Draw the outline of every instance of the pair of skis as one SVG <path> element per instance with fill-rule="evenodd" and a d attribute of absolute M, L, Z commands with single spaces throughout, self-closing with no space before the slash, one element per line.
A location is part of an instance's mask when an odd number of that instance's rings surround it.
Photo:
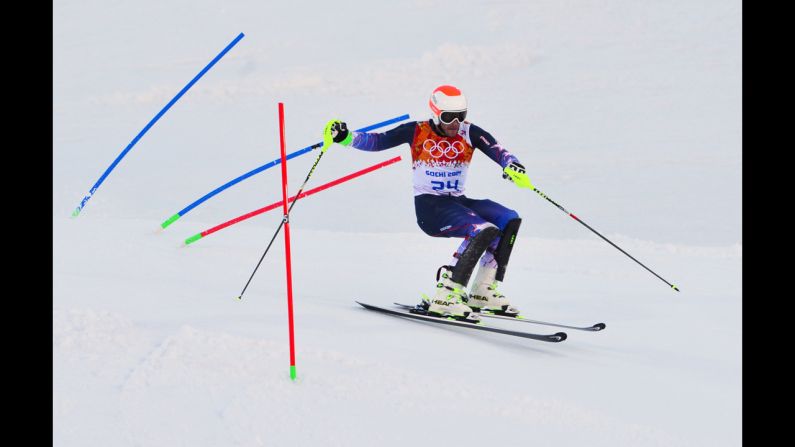
<path fill-rule="evenodd" d="M 451 317 L 447 318 L 433 316 L 416 306 L 398 303 L 394 303 L 398 309 L 391 309 L 355 301 L 366 309 L 390 315 L 431 322 L 497 333 L 548 342 L 561 342 L 567 338 L 567 334 L 563 332 L 558 332 L 554 334 L 540 334 L 522 331 L 504 329 L 488 326 L 481 321 L 475 322 L 461 321 Z M 607 326 L 603 323 L 598 323 L 591 326 L 581 327 L 528 319 L 520 315 L 514 316 L 499 315 L 492 312 L 482 312 L 478 315 L 489 318 L 512 320 L 520 322 L 594 332 L 603 330 Z"/>

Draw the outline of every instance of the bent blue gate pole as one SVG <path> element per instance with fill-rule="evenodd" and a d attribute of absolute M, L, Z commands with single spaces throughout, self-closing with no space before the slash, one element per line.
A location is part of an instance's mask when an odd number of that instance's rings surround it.
<path fill-rule="evenodd" d="M 231 186 L 245 179 L 265 170 L 281 163 L 281 158 L 276 159 L 246 173 L 220 186 L 192 203 L 177 213 L 173 215 L 161 224 L 162 229 L 166 228 L 198 205 Z M 392 124 L 409 118 L 409 113 L 404 115 L 355 130 L 357 132 L 365 132 Z M 286 156 L 286 161 L 309 152 L 314 149 L 321 147 L 324 143 L 320 142 L 291 153 Z"/>
<path fill-rule="evenodd" d="M 118 164 L 121 160 L 154 124 L 212 67 L 235 45 L 245 36 L 242 32 L 228 45 L 206 66 L 148 123 L 118 156 L 97 181 L 73 212 L 71 217 L 77 217 L 88 201 L 95 193 L 98 188 L 104 181 L 110 173 Z"/>

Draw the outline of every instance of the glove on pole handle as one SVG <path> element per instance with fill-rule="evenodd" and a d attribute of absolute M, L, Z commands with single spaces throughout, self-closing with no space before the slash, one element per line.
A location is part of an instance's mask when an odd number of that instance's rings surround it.
<path fill-rule="evenodd" d="M 622 249 L 602 235 L 583 221 L 547 196 L 537 188 L 533 187 L 532 190 L 551 203 L 559 209 L 571 217 L 617 249 L 637 263 L 678 292 L 680 291 L 678 287 L 672 284 L 653 271 Z"/>

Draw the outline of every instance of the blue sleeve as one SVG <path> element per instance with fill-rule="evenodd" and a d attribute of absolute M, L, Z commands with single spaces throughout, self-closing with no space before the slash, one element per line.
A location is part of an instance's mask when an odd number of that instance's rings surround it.
<path fill-rule="evenodd" d="M 353 138 L 351 146 L 357 149 L 365 151 L 380 151 L 394 147 L 404 143 L 411 145 L 413 140 L 416 127 L 416 122 L 409 122 L 387 131 L 383 133 L 365 133 L 353 132 Z"/>
<path fill-rule="evenodd" d="M 520 163 L 519 160 L 500 144 L 496 140 L 491 134 L 474 124 L 470 124 L 470 140 L 473 146 L 483 152 L 491 159 L 504 168 L 512 162 Z"/>

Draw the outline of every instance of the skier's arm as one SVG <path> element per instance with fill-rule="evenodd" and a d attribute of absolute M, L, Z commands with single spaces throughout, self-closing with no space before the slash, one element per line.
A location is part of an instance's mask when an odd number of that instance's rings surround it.
<path fill-rule="evenodd" d="M 332 120 L 326 126 L 327 131 L 334 142 L 347 146 L 351 146 L 357 149 L 365 151 L 380 151 L 394 147 L 404 143 L 411 144 L 416 127 L 416 122 L 405 123 L 395 128 L 382 133 L 351 132 L 347 128 L 347 124 L 338 120 Z"/>
<path fill-rule="evenodd" d="M 471 143 L 474 147 L 479 149 L 495 162 L 505 169 L 511 162 L 519 162 L 519 160 L 506 149 L 489 133 L 483 129 L 471 123 L 469 130 Z"/>
<path fill-rule="evenodd" d="M 496 140 L 490 133 L 471 123 L 470 128 L 470 140 L 475 148 L 479 149 L 503 168 L 503 178 L 507 179 L 520 187 L 532 189 L 534 188 L 527 175 L 524 167 L 519 160 L 500 144 Z"/>

